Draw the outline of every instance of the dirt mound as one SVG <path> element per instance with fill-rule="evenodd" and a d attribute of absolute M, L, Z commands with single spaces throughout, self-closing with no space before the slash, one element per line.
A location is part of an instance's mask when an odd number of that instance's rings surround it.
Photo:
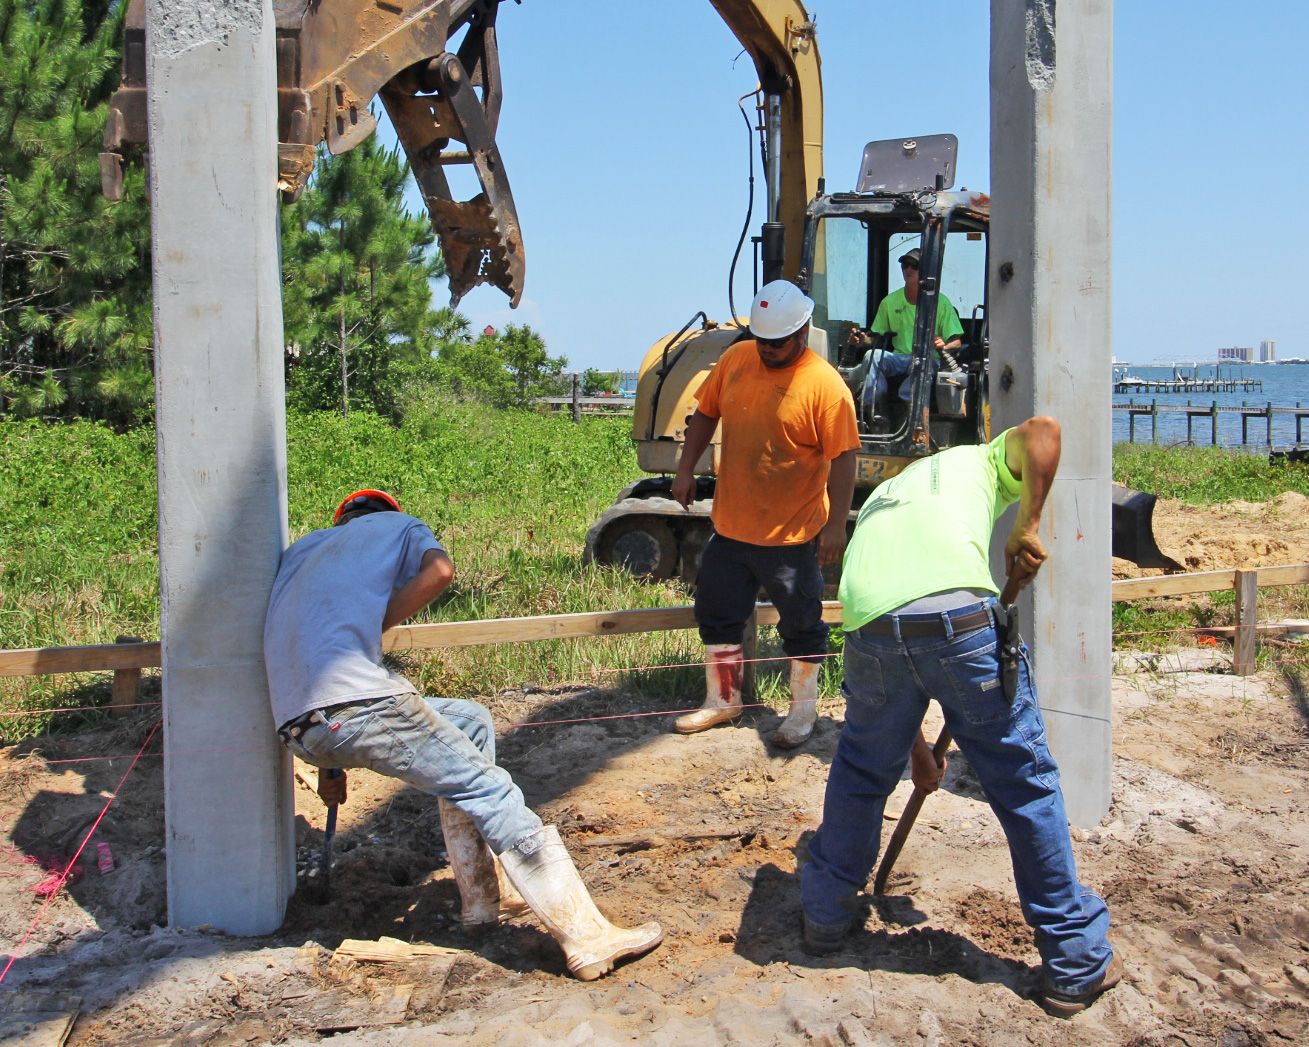
<path fill-rule="evenodd" d="M 1269 502 L 1255 503 L 1236 501 L 1216 506 L 1195 506 L 1168 499 L 1158 500 L 1153 517 L 1153 529 L 1159 549 L 1182 564 L 1187 571 L 1239 569 L 1286 564 L 1309 563 L 1309 498 L 1294 492 L 1288 492 Z M 1140 568 L 1128 561 L 1113 559 L 1114 578 L 1138 577 L 1161 574 L 1159 570 Z"/>

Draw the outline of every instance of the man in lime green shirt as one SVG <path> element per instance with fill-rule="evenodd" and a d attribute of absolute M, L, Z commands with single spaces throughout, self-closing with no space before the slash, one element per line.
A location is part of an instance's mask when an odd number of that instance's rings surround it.
<path fill-rule="evenodd" d="M 843 609 L 846 718 L 829 773 L 821 825 L 809 845 L 809 862 L 800 870 L 805 950 L 819 955 L 840 952 L 860 920 L 857 898 L 877 860 L 885 802 L 912 755 L 914 784 L 928 791 L 936 788 L 945 766 L 937 766 L 919 728 L 930 698 L 939 702 L 948 729 L 971 766 L 1008 839 L 1018 896 L 1043 962 L 1042 1006 L 1057 1016 L 1070 1018 L 1121 979 L 1122 965 L 1108 940 L 1109 916 L 1105 901 L 1078 881 L 1057 766 L 1050 754 L 1025 647 L 1021 651 L 1016 679 L 1007 684 L 1000 664 L 996 588 L 989 569 L 991 531 L 1000 514 L 1015 501 L 1021 502 L 1004 550 L 1008 578 L 1020 588 L 1031 582 L 1047 555 L 1039 535 L 1040 516 L 1061 456 L 1060 426 L 1053 418 L 1036 417 L 980 446 L 952 448 L 916 462 L 877 488 L 861 511 L 846 553 L 839 593 Z"/>
<path fill-rule="evenodd" d="M 889 351 L 883 344 L 876 347 L 872 364 L 875 368 L 875 400 L 880 414 L 890 380 L 907 375 L 911 367 L 914 331 L 916 323 L 920 283 L 919 274 L 920 250 L 915 247 L 899 258 L 905 286 L 888 294 L 878 306 L 870 332 L 855 330 L 850 339 L 850 345 L 856 348 L 871 346 L 876 342 L 890 342 Z M 963 331 L 956 309 L 944 293 L 939 293 L 937 301 L 934 346 L 938 353 L 951 353 L 961 347 Z M 899 398 L 908 402 L 910 390 L 908 383 L 902 383 Z M 934 374 L 937 362 L 933 354 L 932 361 Z"/>
<path fill-rule="evenodd" d="M 903 255 L 900 260 L 905 287 L 889 293 L 879 305 L 871 329 L 872 336 L 891 334 L 891 349 L 894 354 L 907 355 L 912 352 L 914 328 L 917 320 L 917 307 L 920 283 L 919 277 L 920 249 L 914 248 Z M 934 346 L 939 351 L 952 351 L 961 347 L 963 330 L 956 309 L 943 292 L 938 297 Z"/>

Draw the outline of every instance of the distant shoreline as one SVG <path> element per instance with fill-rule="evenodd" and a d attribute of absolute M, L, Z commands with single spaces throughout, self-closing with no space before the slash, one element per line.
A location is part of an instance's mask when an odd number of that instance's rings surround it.
<path fill-rule="evenodd" d="M 1301 358 L 1290 358 L 1283 360 L 1270 361 L 1208 360 L 1194 360 L 1160 361 L 1146 362 L 1113 360 L 1112 365 L 1115 369 L 1135 367 L 1140 368 L 1208 368 L 1221 366 L 1230 367 L 1304 366 L 1309 364 L 1309 359 Z"/>

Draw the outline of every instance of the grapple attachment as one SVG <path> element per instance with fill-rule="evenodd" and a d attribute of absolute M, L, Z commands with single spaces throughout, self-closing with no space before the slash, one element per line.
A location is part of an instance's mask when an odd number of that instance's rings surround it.
<path fill-rule="evenodd" d="M 414 172 L 445 258 L 453 303 L 482 282 L 499 287 L 516 306 L 522 295 L 524 252 L 514 200 L 495 140 L 501 96 L 494 20 L 501 0 L 274 0 L 278 95 L 278 184 L 288 202 L 296 200 L 307 184 L 320 142 L 334 155 L 350 150 L 376 129 L 369 102 L 380 93 Z M 103 193 L 110 199 L 120 198 L 123 158 L 147 146 L 145 31 L 145 0 L 132 0 L 127 14 L 121 86 L 111 100 L 101 161 Z M 472 164 L 483 190 L 469 201 L 455 200 L 443 169 L 448 164 Z M 451 35 L 467 29 L 456 53 L 447 50 Z"/>

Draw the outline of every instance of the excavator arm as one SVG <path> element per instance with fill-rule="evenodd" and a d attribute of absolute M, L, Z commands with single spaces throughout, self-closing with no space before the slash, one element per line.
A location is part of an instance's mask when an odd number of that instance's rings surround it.
<path fill-rule="evenodd" d="M 523 292 L 524 252 L 516 209 L 495 139 L 501 96 L 495 26 L 500 0 L 274 0 L 278 89 L 279 185 L 288 201 L 296 199 L 308 183 L 320 142 L 333 154 L 345 152 L 369 136 L 377 125 L 368 105 L 379 92 L 408 157 L 445 257 L 453 303 L 480 283 L 498 286 L 516 306 Z M 145 0 L 132 0 L 126 16 L 122 84 L 111 100 L 101 160 L 103 193 L 111 200 L 121 195 L 123 158 L 147 146 Z M 444 169 L 453 164 L 472 164 L 483 190 L 470 200 L 455 200 Z M 451 37 L 466 29 L 456 53 L 447 50 Z"/>
<path fill-rule="evenodd" d="M 817 193 L 822 176 L 823 104 L 820 63 L 813 20 L 800 0 L 709 0 L 753 60 L 764 98 L 762 110 L 769 209 L 763 233 L 764 282 L 783 275 L 794 277 L 799 275 L 806 203 Z M 814 270 L 826 269 L 821 249 L 815 256 Z"/>
<path fill-rule="evenodd" d="M 279 146 L 279 185 L 288 201 L 296 199 L 309 181 L 320 142 L 333 154 L 345 152 L 366 138 L 377 126 L 368 105 L 379 96 L 393 123 L 421 191 L 446 262 L 453 304 L 479 283 L 497 286 L 517 305 L 522 295 L 525 259 L 516 207 L 495 138 L 502 96 L 495 22 L 501 0 L 273 0 L 276 34 Z M 710 0 L 752 58 L 760 78 L 769 208 L 763 239 L 766 277 L 798 273 L 805 204 L 816 193 L 822 169 L 822 104 L 819 62 L 813 23 L 800 0 Z M 109 200 L 120 197 L 123 159 L 147 146 L 145 0 L 131 0 L 126 16 L 122 84 L 111 100 L 101 157 L 102 189 Z M 456 163 L 473 165 L 482 191 L 470 200 L 455 200 L 445 170 Z M 465 32 L 455 52 L 448 50 L 452 36 Z M 820 250 L 813 268 L 823 265 Z"/>

